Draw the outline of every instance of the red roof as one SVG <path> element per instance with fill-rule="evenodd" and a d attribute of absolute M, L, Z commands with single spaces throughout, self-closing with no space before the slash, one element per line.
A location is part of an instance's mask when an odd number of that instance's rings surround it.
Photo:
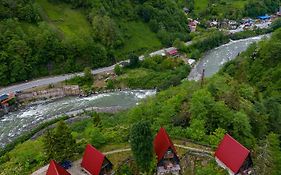
<path fill-rule="evenodd" d="M 238 142 L 233 138 L 230 135 L 226 134 L 220 143 L 215 153 L 215 157 L 216 157 L 232 171 L 232 172 L 237 173 L 243 164 L 248 155 L 249 155 L 250 151 Z"/>
<path fill-rule="evenodd" d="M 161 127 L 156 136 L 154 140 L 154 150 L 157 156 L 158 161 L 160 161 L 163 157 L 169 148 L 171 148 L 174 152 L 176 155 L 176 150 L 170 138 L 165 129 Z"/>
<path fill-rule="evenodd" d="M 104 155 L 92 146 L 93 145 L 88 144 L 86 147 L 83 157 L 81 165 L 83 168 L 93 175 L 99 175 L 103 163 L 105 158 L 105 155 Z"/>
<path fill-rule="evenodd" d="M 166 52 L 170 55 L 174 55 L 178 53 L 177 49 L 173 49 Z"/>
<path fill-rule="evenodd" d="M 47 171 L 46 175 L 72 175 L 69 173 L 62 167 L 53 160 L 51 160 Z"/>

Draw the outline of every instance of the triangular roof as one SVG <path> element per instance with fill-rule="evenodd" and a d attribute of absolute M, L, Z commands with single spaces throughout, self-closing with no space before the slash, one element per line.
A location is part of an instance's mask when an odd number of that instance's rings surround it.
<path fill-rule="evenodd" d="M 88 144 L 86 147 L 83 157 L 81 165 L 83 168 L 93 175 L 99 175 L 103 163 L 105 158 L 105 155 L 104 155 L 92 146 L 93 145 Z"/>
<path fill-rule="evenodd" d="M 215 157 L 220 160 L 223 164 L 233 172 L 237 174 L 239 170 L 248 156 L 250 152 L 250 151 L 233 138 L 230 135 L 226 134 L 220 143 L 215 153 Z"/>
<path fill-rule="evenodd" d="M 51 160 L 47 171 L 46 175 L 72 175 L 68 172 L 62 167 L 53 160 Z"/>
<path fill-rule="evenodd" d="M 174 152 L 176 155 L 176 150 L 169 136 L 166 131 L 163 127 L 161 127 L 156 136 L 154 140 L 154 150 L 157 156 L 158 161 L 160 161 L 163 157 L 169 148 L 171 148 Z"/>

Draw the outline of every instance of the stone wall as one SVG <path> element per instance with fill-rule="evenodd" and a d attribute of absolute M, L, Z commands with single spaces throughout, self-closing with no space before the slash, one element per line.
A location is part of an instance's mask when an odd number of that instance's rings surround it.
<path fill-rule="evenodd" d="M 54 98 L 59 98 L 67 96 L 78 95 L 82 94 L 78 85 L 71 85 L 69 86 L 65 86 L 61 88 L 53 88 L 45 90 L 36 91 L 32 92 L 23 92 L 16 95 L 18 101 L 20 102 L 27 101 L 42 100 Z"/>

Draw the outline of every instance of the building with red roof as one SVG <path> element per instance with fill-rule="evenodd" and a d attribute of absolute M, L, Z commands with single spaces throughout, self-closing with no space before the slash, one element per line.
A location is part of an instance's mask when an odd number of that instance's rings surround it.
<path fill-rule="evenodd" d="M 176 150 L 170 138 L 165 129 L 161 127 L 156 136 L 154 140 L 154 150 L 157 156 L 157 174 L 169 174 L 167 173 L 179 174 L 180 170 L 179 159 L 177 155 Z"/>
<path fill-rule="evenodd" d="M 233 138 L 230 135 L 226 134 L 220 143 L 215 153 L 215 158 L 218 164 L 225 169 L 227 169 L 230 175 L 235 175 L 239 174 L 242 175 L 251 174 L 252 170 L 253 164 L 250 154 L 250 151 Z"/>
<path fill-rule="evenodd" d="M 72 175 L 68 172 L 62 167 L 58 164 L 55 162 L 57 161 L 51 160 L 47 171 L 46 175 Z"/>
<path fill-rule="evenodd" d="M 92 146 L 93 145 L 88 144 L 86 147 L 81 164 L 81 166 L 88 174 L 93 175 L 109 175 L 113 174 L 112 168 L 113 170 L 113 164 L 106 158 L 107 157 Z"/>
<path fill-rule="evenodd" d="M 168 47 L 165 51 L 165 54 L 168 56 L 174 56 L 172 57 L 178 56 L 178 52 L 177 48 L 173 47 L 169 48 Z"/>

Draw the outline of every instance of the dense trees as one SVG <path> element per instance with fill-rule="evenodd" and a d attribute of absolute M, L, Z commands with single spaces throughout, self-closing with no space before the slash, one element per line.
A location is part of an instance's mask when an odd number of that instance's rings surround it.
<path fill-rule="evenodd" d="M 246 16 L 255 17 L 259 16 L 260 15 L 264 15 L 268 13 L 268 14 L 275 13 L 279 8 L 281 1 L 279 0 L 250 0 L 250 1 L 246 3 L 244 12 Z"/>
<path fill-rule="evenodd" d="M 184 15 L 184 13 L 181 9 L 179 10 L 178 4 L 172 1 L 167 0 L 161 1 L 159 0 L 155 1 L 149 0 L 151 1 L 147 1 L 140 6 L 138 8 L 138 14 L 144 21 L 145 22 L 149 23 L 151 30 L 157 33 L 159 37 L 163 44 L 168 45 L 172 45 L 174 40 L 178 38 L 182 40 L 186 40 L 189 38 L 188 34 L 187 21 Z"/>
<path fill-rule="evenodd" d="M 145 121 L 140 121 L 132 126 L 130 134 L 130 141 L 133 154 L 137 164 L 139 167 L 141 172 L 148 172 L 150 171 L 151 163 L 152 163 L 154 158 L 153 153 L 153 146 L 152 144 L 153 140 L 152 131 L 151 131 L 149 122 Z"/>
<path fill-rule="evenodd" d="M 37 77 L 68 72 L 81 71 L 84 67 L 88 66 L 92 68 L 112 64 L 112 58 L 102 45 L 96 43 L 92 40 L 84 41 L 86 42 L 74 41 L 65 42 L 59 39 L 57 35 L 44 23 L 40 23 L 38 30 L 32 27 L 26 28 L 17 20 L 12 20 L 10 19 L 0 22 L 0 32 L 1 30 L 0 39 L 1 48 L 0 57 L 1 62 L 0 77 L 0 85 L 4 85 Z"/>
<path fill-rule="evenodd" d="M 263 141 L 262 142 L 257 151 L 258 154 L 256 158 L 256 168 L 257 174 L 264 175 L 268 174 L 277 175 L 280 173 L 281 163 L 281 154 L 280 141 L 277 134 L 271 133 L 266 137 L 267 138 Z"/>
<path fill-rule="evenodd" d="M 217 19 L 221 20 L 225 18 L 230 19 L 236 20 L 245 17 L 256 17 L 260 15 L 271 14 L 276 13 L 279 8 L 280 4 L 280 0 L 243 0 L 239 1 L 235 0 L 236 1 L 230 0 L 208 0 L 203 3 L 201 1 L 187 0 L 187 5 L 185 5 L 191 9 L 191 13 L 190 15 L 196 18 L 201 18 L 209 20 Z M 195 3 L 195 7 L 196 9 L 194 11 L 194 1 Z"/>
<path fill-rule="evenodd" d="M 62 0 L 58 1 L 48 0 L 52 3 L 64 3 L 71 4 L 74 9 L 83 9 L 83 13 L 87 18 L 90 25 L 90 36 L 73 39 L 65 38 L 64 33 L 50 24 L 50 19 L 45 22 L 40 21 L 39 10 L 44 20 L 48 19 L 44 11 L 30 0 L 20 1 L 2 0 L 0 4 L 0 51 L 0 60 L 2 64 L 0 66 L 0 86 L 6 85 L 17 82 L 37 77 L 78 71 L 82 71 L 85 66 L 92 68 L 104 66 L 111 64 L 116 61 L 115 56 L 120 54 L 116 51 L 122 49 L 126 41 L 133 37 L 128 32 L 127 26 L 125 24 L 132 21 L 139 22 L 142 20 L 149 25 L 165 45 L 171 45 L 176 38 L 183 40 L 188 39 L 188 30 L 186 18 L 178 4 L 171 0 L 159 1 L 144 1 L 116 0 L 112 1 L 90 0 L 81 0 L 77 1 L 69 0 Z"/>
<path fill-rule="evenodd" d="M 1 0 L 0 3 L 0 19 L 17 18 L 20 20 L 26 21 L 29 22 L 33 22 L 33 23 L 40 20 L 40 18 L 38 12 L 38 8 L 37 10 L 35 6 L 33 6 L 33 1 L 29 0 Z"/>
<path fill-rule="evenodd" d="M 54 131 L 47 131 L 47 132 L 44 137 L 44 146 L 45 154 L 47 155 L 48 159 L 53 159 L 60 162 L 66 160 L 70 160 L 75 155 L 77 148 L 76 142 L 73 138 L 71 134 L 71 132 L 67 125 L 62 121 L 60 121 L 57 125 Z"/>

